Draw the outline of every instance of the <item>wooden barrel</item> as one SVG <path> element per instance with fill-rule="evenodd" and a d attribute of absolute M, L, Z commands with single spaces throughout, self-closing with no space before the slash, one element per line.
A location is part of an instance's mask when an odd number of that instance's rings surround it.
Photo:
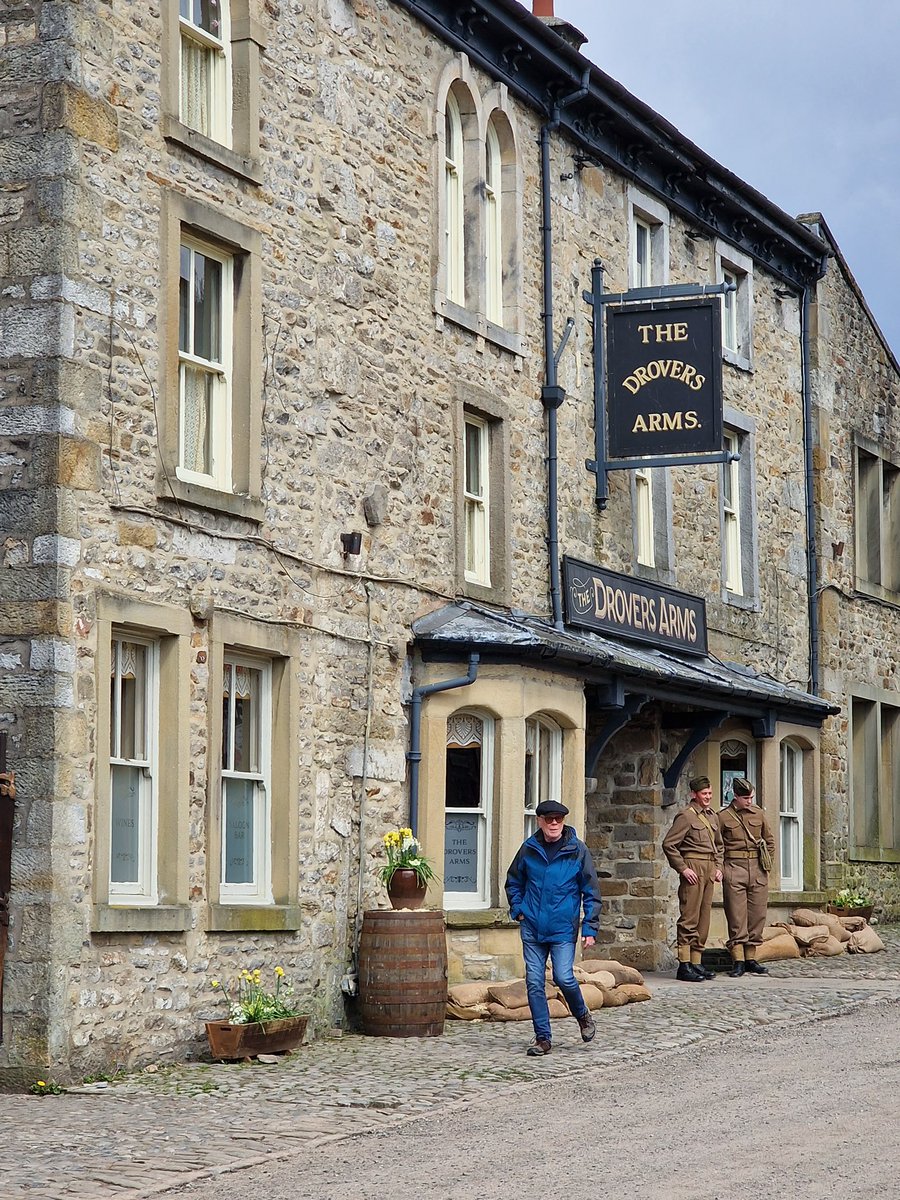
<path fill-rule="evenodd" d="M 364 1032 L 370 1035 L 396 1037 L 425 1037 L 442 1035 L 447 1001 L 447 954 L 443 912 L 402 910 L 374 910 L 364 913 L 359 950 L 359 979 L 360 1013 Z"/>

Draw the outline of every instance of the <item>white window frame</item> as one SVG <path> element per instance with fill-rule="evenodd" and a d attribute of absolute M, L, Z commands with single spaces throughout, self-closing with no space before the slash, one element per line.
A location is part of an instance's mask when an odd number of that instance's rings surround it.
<path fill-rule="evenodd" d="M 714 247 L 715 277 L 717 283 L 734 282 L 735 290 L 722 294 L 722 354 L 725 361 L 743 370 L 752 370 L 753 278 L 753 261 L 751 257 L 718 239 Z"/>
<path fill-rule="evenodd" d="M 464 149 L 462 120 L 458 102 L 452 91 L 447 94 L 445 109 L 444 207 L 445 221 L 444 233 L 447 299 L 461 307 L 465 307 L 465 243 L 464 184 Z"/>
<path fill-rule="evenodd" d="M 885 591 L 896 595 L 900 590 L 900 469 L 873 446 L 856 443 L 854 450 L 856 510 L 855 521 L 856 543 L 856 577 L 863 590 Z"/>
<path fill-rule="evenodd" d="M 222 904 L 272 904 L 271 830 L 272 826 L 271 802 L 272 700 L 272 665 L 270 660 L 226 652 L 223 664 L 223 689 L 230 670 L 236 666 L 260 671 L 260 695 L 257 721 L 259 742 L 259 770 L 239 772 L 223 764 L 221 770 L 219 809 L 220 847 L 220 874 L 219 899 Z M 253 879 L 249 884 L 226 883 L 226 784 L 229 779 L 251 780 L 254 784 L 253 815 L 254 824 Z M 232 734 L 227 738 L 223 725 L 222 734 L 223 755 L 227 747 L 233 759 L 234 704 L 229 709 Z"/>
<path fill-rule="evenodd" d="M 159 647 L 155 640 L 134 635 L 127 631 L 114 629 L 111 647 L 111 678 L 115 683 L 110 709 L 109 787 L 110 825 L 108 876 L 109 881 L 108 896 L 110 905 L 149 906 L 158 904 L 158 807 L 159 699 Z M 136 768 L 139 772 L 138 821 L 138 878 L 133 881 L 113 882 L 112 858 L 114 843 L 114 773 L 116 767 Z M 142 703 L 144 756 L 128 759 L 121 755 L 121 714 L 118 708 L 122 677 L 121 644 L 133 644 L 143 647 L 145 652 L 145 676 Z"/>
<path fill-rule="evenodd" d="M 722 464 L 721 502 L 722 506 L 724 582 L 726 590 L 735 595 L 744 596 L 744 578 L 741 533 L 741 516 L 742 494 L 739 461 L 728 461 Z M 741 437 L 737 431 L 726 430 L 723 435 L 723 447 L 728 453 L 741 454 Z"/>
<path fill-rule="evenodd" d="M 803 819 L 804 797 L 804 751 L 788 738 L 780 743 L 779 784 L 779 835 L 780 885 L 782 891 L 803 891 Z M 789 846 L 794 868 L 789 874 L 785 868 L 785 844 Z"/>
<path fill-rule="evenodd" d="M 667 208 L 654 197 L 630 185 L 628 191 L 629 246 L 628 275 L 629 288 L 635 288 L 667 285 L 669 278 L 669 234 L 670 216 Z M 641 261 L 640 246 L 645 243 L 646 254 Z"/>
<path fill-rule="evenodd" d="M 185 7 L 192 8 L 191 0 L 179 0 L 179 121 L 228 149 L 232 147 L 232 70 L 230 0 L 219 0 L 222 26 L 219 38 L 203 29 L 181 11 Z M 190 122 L 185 101 L 186 72 L 185 59 L 187 47 L 207 53 L 210 59 L 209 94 L 207 100 L 209 111 L 208 128 L 202 128 Z"/>
<path fill-rule="evenodd" d="M 444 908 L 448 910 L 475 910 L 489 907 L 491 900 L 491 880 L 494 777 L 494 720 L 482 712 L 462 711 L 452 715 L 448 721 L 448 742 L 450 724 L 454 717 L 467 717 L 477 719 L 481 724 L 481 775 L 480 806 L 476 809 L 469 807 L 455 807 L 444 805 L 444 828 L 446 833 L 446 820 L 448 816 L 465 815 L 477 817 L 477 888 L 475 892 L 444 891 Z"/>
<path fill-rule="evenodd" d="M 863 861 L 895 861 L 900 848 L 900 696 L 857 684 L 851 692 L 851 830 L 852 834 L 850 857 Z M 867 836 L 870 826 L 873 836 Z"/>
<path fill-rule="evenodd" d="M 487 587 L 491 587 L 490 502 L 490 443 L 491 431 L 489 422 L 466 411 L 464 417 L 463 440 L 463 481 L 464 577 L 467 582 Z M 481 488 L 478 493 L 470 487 L 468 442 L 470 429 L 477 431 L 478 441 L 477 454 Z"/>
<path fill-rule="evenodd" d="M 656 566 L 654 506 L 654 480 L 652 468 L 637 468 L 634 472 L 635 502 L 635 533 L 637 562 L 641 565 L 652 568 Z"/>
<path fill-rule="evenodd" d="M 646 220 L 634 214 L 632 230 L 632 270 L 633 288 L 644 288 L 653 286 L 653 257 L 652 252 L 653 226 Z"/>
<path fill-rule="evenodd" d="M 563 740 L 562 731 L 558 725 L 541 714 L 525 719 L 525 754 L 527 763 L 529 752 L 529 740 L 532 740 L 531 786 L 529 795 L 527 770 L 523 772 L 525 783 L 524 812 L 524 838 L 531 836 L 537 828 L 535 811 L 538 804 L 546 800 L 562 801 L 562 754 Z M 545 794 L 541 789 L 542 764 L 541 732 L 549 734 L 547 779 L 549 783 Z"/>
<path fill-rule="evenodd" d="M 485 314 L 488 320 L 499 326 L 503 326 L 503 212 L 502 208 L 503 168 L 502 153 L 499 137 L 493 122 L 488 122 L 485 142 L 485 177 L 484 200 L 485 242 Z"/>
<path fill-rule="evenodd" d="M 188 313 L 188 350 L 182 349 L 179 334 L 178 371 L 178 404 L 179 428 L 177 478 L 185 482 L 195 483 L 221 491 L 232 491 L 233 327 L 234 292 L 233 283 L 233 255 L 213 244 L 183 234 L 179 248 L 190 253 Z M 221 308 L 219 313 L 221 361 L 207 359 L 193 353 L 194 335 L 194 316 L 193 293 L 197 254 L 219 263 L 222 267 Z M 198 370 L 213 377 L 213 398 L 209 420 L 212 427 L 209 439 L 210 445 L 211 469 L 209 473 L 194 470 L 185 465 L 186 447 L 185 414 L 185 376 L 188 369 Z M 178 309 L 179 331 L 181 313 Z"/>

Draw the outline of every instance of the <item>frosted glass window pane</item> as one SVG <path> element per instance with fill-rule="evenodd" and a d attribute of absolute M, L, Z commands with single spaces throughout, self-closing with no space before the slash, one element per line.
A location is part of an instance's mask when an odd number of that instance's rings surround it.
<path fill-rule="evenodd" d="M 139 879 L 140 803 L 140 768 L 125 766 L 111 766 L 111 785 L 112 801 L 111 824 L 111 873 L 110 878 L 112 883 L 136 883 Z"/>
<path fill-rule="evenodd" d="M 253 882 L 254 846 L 254 814 L 255 784 L 251 780 L 227 779 L 225 783 L 224 856 L 224 882 L 228 884 L 248 884 Z"/>

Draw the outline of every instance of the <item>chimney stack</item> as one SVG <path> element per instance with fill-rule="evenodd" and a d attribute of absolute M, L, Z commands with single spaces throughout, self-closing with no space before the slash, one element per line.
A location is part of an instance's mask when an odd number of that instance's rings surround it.
<path fill-rule="evenodd" d="M 533 0 L 533 15 L 540 17 L 554 17 L 554 4 L 553 0 Z"/>

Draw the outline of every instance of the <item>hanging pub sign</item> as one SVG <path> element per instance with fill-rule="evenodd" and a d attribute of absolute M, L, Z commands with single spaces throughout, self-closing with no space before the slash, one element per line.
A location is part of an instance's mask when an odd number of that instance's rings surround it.
<path fill-rule="evenodd" d="M 606 314 L 608 420 L 609 458 L 622 458 L 722 451 L 721 318 L 719 297 L 711 299 L 656 302 L 651 305 L 608 306 Z"/>
<path fill-rule="evenodd" d="M 563 581 L 566 624 L 599 633 L 610 634 L 690 654 L 704 655 L 708 652 L 705 601 L 701 598 L 666 587 L 655 585 L 565 556 L 563 560 Z"/>

